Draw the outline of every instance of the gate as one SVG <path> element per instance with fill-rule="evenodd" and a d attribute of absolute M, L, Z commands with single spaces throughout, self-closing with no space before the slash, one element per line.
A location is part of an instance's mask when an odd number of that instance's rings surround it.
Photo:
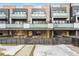
<path fill-rule="evenodd" d="M 60 36 L 56 36 L 58 37 L 54 37 L 52 40 L 52 43 L 55 44 L 72 44 L 72 38 Z"/>
<path fill-rule="evenodd" d="M 33 38 L 32 36 L 30 43 L 33 44 L 51 44 L 51 40 L 50 42 L 51 39 L 44 38 L 41 36 L 34 36 Z"/>

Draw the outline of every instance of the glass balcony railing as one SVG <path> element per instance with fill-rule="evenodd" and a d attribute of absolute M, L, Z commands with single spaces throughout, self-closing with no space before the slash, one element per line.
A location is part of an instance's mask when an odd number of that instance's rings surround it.
<path fill-rule="evenodd" d="M 48 26 L 48 24 L 30 24 L 30 28 L 47 28 Z"/>
<path fill-rule="evenodd" d="M 0 24 L 0 28 L 6 28 L 6 24 Z"/>
<path fill-rule="evenodd" d="M 74 28 L 77 28 L 75 29 L 79 28 L 79 23 L 74 23 Z"/>
<path fill-rule="evenodd" d="M 6 28 L 29 28 L 27 29 L 32 28 L 41 28 L 39 29 L 44 28 L 52 28 L 50 29 L 57 28 L 76 28 L 73 26 L 75 25 L 71 23 L 59 24 L 51 24 L 53 23 L 47 24 L 29 24 L 25 23 L 27 24 L 8 24 L 7 23 Z"/>
<path fill-rule="evenodd" d="M 72 3 L 71 6 L 79 6 L 79 3 Z"/>
<path fill-rule="evenodd" d="M 5 19 L 7 17 L 5 13 L 0 13 L 0 19 Z"/>
<path fill-rule="evenodd" d="M 25 13 L 13 13 L 12 15 L 11 13 L 11 18 L 16 18 L 19 19 L 17 18 L 22 19 L 26 19 L 27 18 L 27 14 Z"/>
<path fill-rule="evenodd" d="M 31 24 L 25 23 L 27 24 L 0 24 L 0 28 L 6 28 L 4 29 L 9 28 L 7 29 L 12 28 L 14 29 L 19 28 L 23 28 L 21 29 L 25 28 L 29 28 L 27 29 L 32 28 L 53 28 L 53 24 Z"/>
<path fill-rule="evenodd" d="M 68 4 L 66 3 L 61 3 L 63 4 L 56 3 L 51 5 L 53 7 L 64 7 Z"/>
<path fill-rule="evenodd" d="M 74 24 L 70 23 L 65 23 L 61 24 L 54 24 L 54 28 L 74 28 Z"/>
<path fill-rule="evenodd" d="M 77 23 L 70 23 L 58 24 L 48 23 L 50 24 L 32 24 L 27 23 L 23 24 L 0 24 L 0 29 L 4 29 L 2 28 L 7 29 L 5 28 L 12 29 L 10 28 L 15 29 L 17 28 L 18 30 L 19 28 L 24 29 L 31 29 L 29 28 L 34 29 L 43 29 L 41 28 L 46 29 L 52 29 L 53 31 L 53 28 L 58 28 L 56 29 L 60 28 L 62 31 L 62 27 L 64 29 L 71 29 L 71 30 L 75 29 L 79 29 L 79 24 Z"/>
<path fill-rule="evenodd" d="M 53 28 L 53 24 L 24 24 L 24 28 Z"/>
<path fill-rule="evenodd" d="M 23 28 L 23 24 L 6 24 L 6 28 Z"/>
<path fill-rule="evenodd" d="M 32 14 L 32 18 L 46 18 L 46 14 Z"/>
<path fill-rule="evenodd" d="M 52 16 L 55 17 L 69 17 L 69 13 L 52 13 Z"/>
<path fill-rule="evenodd" d="M 76 16 L 79 16 L 79 12 L 76 12 Z"/>

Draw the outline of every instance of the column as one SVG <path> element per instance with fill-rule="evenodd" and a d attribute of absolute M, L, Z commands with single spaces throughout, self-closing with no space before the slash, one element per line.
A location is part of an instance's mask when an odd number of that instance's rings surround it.
<path fill-rule="evenodd" d="M 30 5 L 28 8 L 28 23 L 32 23 L 32 16 L 31 18 L 32 14 L 32 7 Z"/>
<path fill-rule="evenodd" d="M 78 31 L 76 29 L 76 36 L 78 36 Z"/>
<path fill-rule="evenodd" d="M 70 3 L 66 5 L 66 10 L 68 14 L 67 23 L 70 23 Z"/>
<path fill-rule="evenodd" d="M 48 24 L 50 21 L 50 9 L 48 5 L 45 10 L 46 10 L 46 16 L 47 14 L 46 21 Z"/>
<path fill-rule="evenodd" d="M 12 24 L 12 20 L 11 16 L 12 12 L 12 9 L 10 9 L 9 16 L 9 23 Z"/>
<path fill-rule="evenodd" d="M 9 24 L 12 24 L 12 20 L 11 16 L 12 12 L 12 7 L 9 12 Z M 10 36 L 12 36 L 12 30 L 9 31 Z"/>
<path fill-rule="evenodd" d="M 76 15 L 76 23 L 78 23 L 78 20 Z"/>
<path fill-rule="evenodd" d="M 67 36 L 69 36 L 69 31 L 67 31 Z"/>
<path fill-rule="evenodd" d="M 52 16 L 52 23 L 54 23 L 54 18 Z"/>
<path fill-rule="evenodd" d="M 48 29 L 47 34 L 47 38 L 50 38 L 50 31 Z"/>
<path fill-rule="evenodd" d="M 55 35 L 52 29 L 51 33 L 52 32 L 51 38 L 53 38 L 54 34 Z"/>
<path fill-rule="evenodd" d="M 32 31 L 29 31 L 29 35 L 28 33 L 29 37 L 32 37 Z"/>

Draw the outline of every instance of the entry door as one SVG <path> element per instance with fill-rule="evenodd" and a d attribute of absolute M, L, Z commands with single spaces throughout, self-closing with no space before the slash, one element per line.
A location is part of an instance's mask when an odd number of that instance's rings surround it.
<path fill-rule="evenodd" d="M 41 36 L 41 31 L 33 31 L 33 36 Z"/>

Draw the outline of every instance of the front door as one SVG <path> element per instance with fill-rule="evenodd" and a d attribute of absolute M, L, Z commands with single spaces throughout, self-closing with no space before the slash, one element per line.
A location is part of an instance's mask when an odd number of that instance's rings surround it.
<path fill-rule="evenodd" d="M 41 37 L 42 32 L 40 31 L 33 31 L 33 37 L 36 38 Z"/>

